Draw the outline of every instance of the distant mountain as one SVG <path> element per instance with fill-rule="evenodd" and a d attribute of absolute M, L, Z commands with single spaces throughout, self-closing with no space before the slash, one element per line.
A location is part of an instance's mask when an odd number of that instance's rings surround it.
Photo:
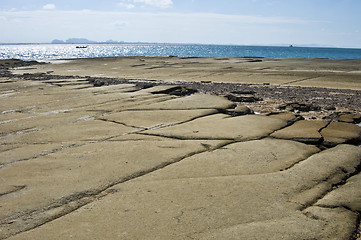
<path fill-rule="evenodd" d="M 105 42 L 98 42 L 100 43 L 113 44 L 126 43 L 123 41 L 116 41 L 112 40 L 108 40 Z"/>
<path fill-rule="evenodd" d="M 66 40 L 65 43 L 70 44 L 85 44 L 98 43 L 95 41 L 91 41 L 85 38 L 70 38 Z"/>
<path fill-rule="evenodd" d="M 50 43 L 55 44 L 63 44 L 66 43 L 62 40 L 55 39 Z"/>
<path fill-rule="evenodd" d="M 50 43 L 55 44 L 114 44 L 125 43 L 122 41 L 118 41 L 108 40 L 104 42 L 102 42 L 92 41 L 85 38 L 70 38 L 65 41 L 57 39 L 55 39 Z"/>

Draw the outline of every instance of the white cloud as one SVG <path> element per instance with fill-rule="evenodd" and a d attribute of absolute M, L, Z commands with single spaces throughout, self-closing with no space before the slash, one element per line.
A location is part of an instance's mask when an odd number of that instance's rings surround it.
<path fill-rule="evenodd" d="M 110 39 L 133 42 L 141 41 L 152 42 L 212 43 L 253 44 L 272 44 L 288 42 L 297 43 L 316 43 L 326 45 L 341 45 L 360 46 L 361 34 L 353 32 L 359 28 L 352 29 L 352 36 L 343 36 L 338 29 L 330 32 L 323 32 L 318 29 L 329 27 L 329 23 L 296 18 L 280 17 L 270 17 L 239 15 L 233 15 L 205 13 L 192 13 L 156 12 L 112 11 L 94 11 L 90 10 L 74 11 L 61 11 L 57 10 L 49 11 L 37 10 L 39 11 L 26 11 L 8 12 L 0 11 L 0 22 L 7 21 L 12 24 L 0 24 L 0 32 L 8 33 L 0 35 L 0 42 L 49 42 L 56 38 L 65 40 L 72 37 L 86 38 L 97 41 L 105 41 Z M 132 1 L 123 1 L 130 4 L 139 4 Z"/>
<path fill-rule="evenodd" d="M 47 4 L 43 6 L 43 9 L 46 10 L 55 10 L 56 8 L 55 4 Z"/>
<path fill-rule="evenodd" d="M 132 8 L 136 6 L 133 4 L 137 4 L 137 3 L 146 5 L 161 8 L 168 8 L 172 6 L 173 5 L 173 1 L 171 0 L 124 0 L 118 4 L 119 6 L 123 7 Z"/>
<path fill-rule="evenodd" d="M 173 1 L 171 0 L 132 0 L 135 2 L 143 3 L 147 5 L 163 8 L 167 8 L 172 6 L 173 5 Z"/>
<path fill-rule="evenodd" d="M 117 4 L 119 5 L 118 6 L 122 8 L 131 9 L 135 7 L 135 5 L 129 3 L 121 2 Z"/>

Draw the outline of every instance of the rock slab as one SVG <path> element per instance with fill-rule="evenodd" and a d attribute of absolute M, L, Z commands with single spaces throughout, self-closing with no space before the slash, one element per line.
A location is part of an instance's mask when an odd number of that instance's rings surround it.
<path fill-rule="evenodd" d="M 77 78 L 57 79 L 42 75 L 37 76 L 27 75 L 26 79 L 19 78 L 1 79 L 0 89 L 2 96 L 0 110 L 1 135 L 0 141 L 0 239 L 227 239 L 351 239 L 358 231 L 360 206 L 359 202 L 361 147 L 352 145 L 359 137 L 359 126 L 349 123 L 299 121 L 293 114 L 276 114 L 269 116 L 250 114 L 234 116 L 226 111 L 236 104 L 225 97 L 197 93 L 187 96 L 172 95 L 175 86 L 158 86 L 140 89 L 133 84 L 95 87 Z M 318 148 L 320 135 L 326 145 Z"/>

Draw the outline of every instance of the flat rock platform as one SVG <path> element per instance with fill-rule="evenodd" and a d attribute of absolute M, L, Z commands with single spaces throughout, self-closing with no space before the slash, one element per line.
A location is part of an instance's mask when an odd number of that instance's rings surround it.
<path fill-rule="evenodd" d="M 146 58 L 120 58 L 56 61 L 50 64 L 26 66 L 0 78 L 0 239 L 19 240 L 24 239 L 176 239 L 332 239 L 359 240 L 361 212 L 361 132 L 359 112 L 354 109 L 349 112 L 337 113 L 337 117 L 307 119 L 301 116 L 301 110 L 290 109 L 291 105 L 261 113 L 253 111 L 237 98 L 194 91 L 179 84 L 179 79 L 197 79 L 196 73 L 187 70 L 187 66 L 203 71 L 202 64 L 214 65 L 213 73 L 204 73 L 203 82 L 222 68 L 236 67 L 240 64 L 259 64 L 239 58 L 197 59 L 208 63 L 191 64 L 196 59 L 168 58 L 154 58 L 174 68 L 172 78 L 158 69 L 156 65 L 144 68 L 148 63 Z M 314 71 L 310 65 L 297 65 L 297 74 L 274 72 L 283 76 L 282 83 L 296 81 L 298 74 L 330 75 L 328 87 L 334 87 L 334 76 L 347 76 L 343 84 L 356 92 L 361 90 L 359 70 L 349 65 L 349 69 L 341 68 L 334 62 L 334 75 L 329 72 Z M 132 78 L 131 82 L 114 85 L 98 85 L 90 79 L 98 76 Z M 136 79 L 174 81 L 178 84 L 138 85 Z M 254 73 L 262 86 L 266 77 L 257 69 Z M 222 61 L 232 61 L 234 66 L 223 65 Z M 244 74 L 238 70 L 226 76 Z M 332 66 L 325 63 L 323 69 Z M 318 84 L 318 76 L 312 84 Z M 276 60 L 268 64 L 277 64 Z"/>
<path fill-rule="evenodd" d="M 57 60 L 50 64 L 43 65 L 33 68 L 32 67 L 21 70 L 17 73 L 37 73 L 46 72 L 51 74 L 64 75 L 75 75 L 99 77 L 106 77 L 132 79 L 142 79 L 171 82 L 178 81 L 184 82 L 197 81 L 232 83 L 275 84 L 290 86 L 305 86 L 350 89 L 361 90 L 361 85 L 360 81 L 361 73 L 361 59 L 355 59 L 278 59 L 256 58 L 252 57 L 246 58 L 229 58 L 225 57 L 213 58 L 169 57 L 111 57 L 109 58 L 99 58 L 68 60 L 61 61 Z"/>

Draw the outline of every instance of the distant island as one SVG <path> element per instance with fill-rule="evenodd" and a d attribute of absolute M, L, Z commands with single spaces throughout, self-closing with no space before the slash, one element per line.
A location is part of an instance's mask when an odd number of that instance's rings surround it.
<path fill-rule="evenodd" d="M 114 44 L 125 43 L 124 41 L 120 41 L 108 40 L 104 42 L 101 42 L 89 40 L 85 38 L 70 38 L 65 41 L 57 39 L 55 39 L 50 43 L 53 44 Z"/>
<path fill-rule="evenodd" d="M 131 43 L 135 44 L 142 43 L 147 43 L 145 42 L 128 42 L 120 41 L 108 40 L 104 42 L 95 41 L 89 40 L 85 38 L 70 38 L 66 40 L 65 41 L 57 39 L 55 39 L 50 43 L 53 44 L 126 44 Z"/>

